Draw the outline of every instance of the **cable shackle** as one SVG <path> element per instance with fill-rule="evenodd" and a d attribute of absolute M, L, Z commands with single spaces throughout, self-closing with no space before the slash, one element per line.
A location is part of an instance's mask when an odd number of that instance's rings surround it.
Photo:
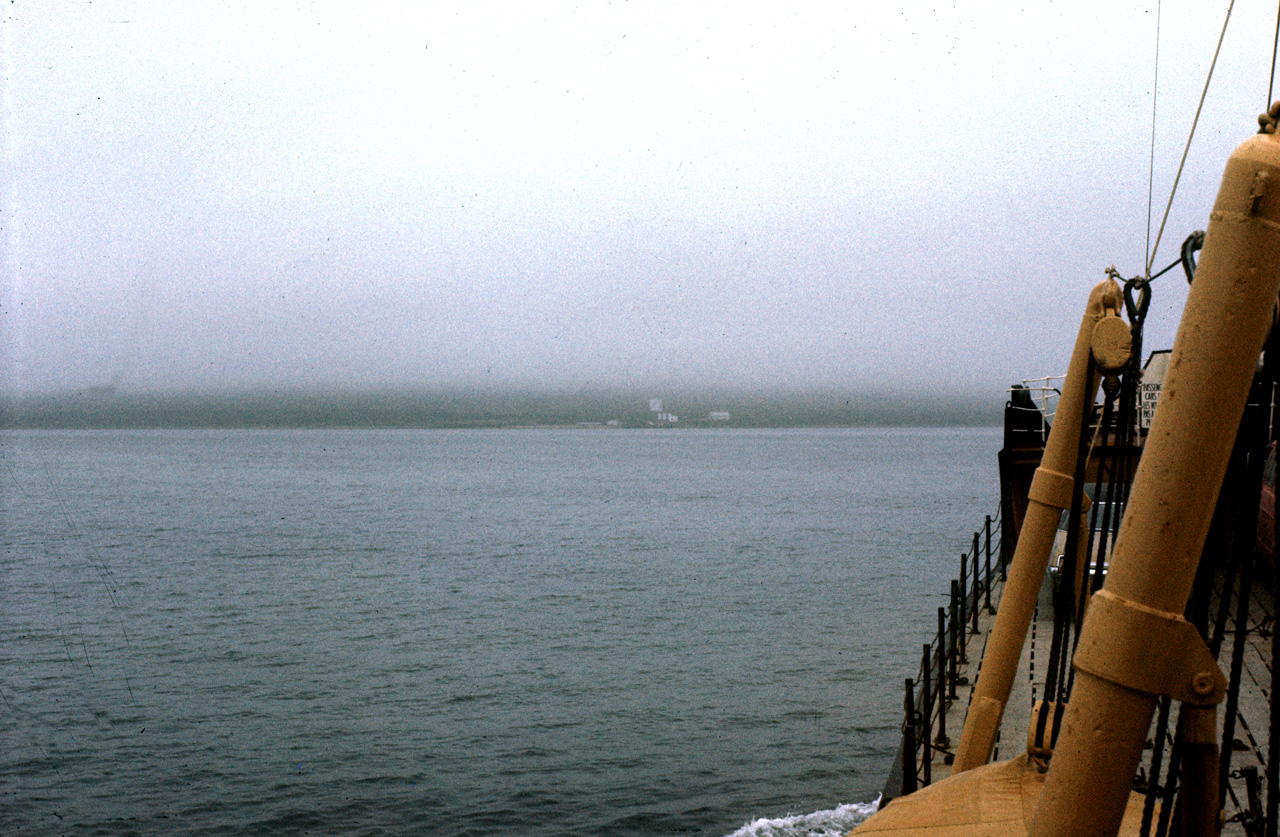
<path fill-rule="evenodd" d="M 1196 269 L 1196 262 L 1194 253 L 1202 249 L 1204 244 L 1205 234 L 1204 230 L 1198 230 L 1189 235 L 1182 245 L 1181 250 L 1181 262 L 1189 284 L 1192 283 Z"/>
<path fill-rule="evenodd" d="M 1151 299 L 1150 279 L 1142 277 L 1134 277 L 1124 282 L 1124 296 L 1126 313 L 1133 327 L 1140 328 L 1147 314 Z"/>

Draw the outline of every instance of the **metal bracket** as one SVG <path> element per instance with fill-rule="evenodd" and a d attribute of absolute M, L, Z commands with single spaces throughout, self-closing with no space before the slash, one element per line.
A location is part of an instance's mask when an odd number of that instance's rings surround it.
<path fill-rule="evenodd" d="M 1119 597 L 1102 588 L 1090 598 L 1073 663 L 1077 669 L 1133 690 L 1154 695 L 1162 695 L 1197 706 L 1211 706 L 1221 702 L 1228 683 L 1196 628 L 1179 615 L 1158 610 Z"/>
<path fill-rule="evenodd" d="M 1055 508 L 1064 510 L 1070 507 L 1072 498 L 1074 481 L 1073 477 L 1053 471 L 1042 466 L 1035 470 L 1028 495 L 1030 500 Z"/>

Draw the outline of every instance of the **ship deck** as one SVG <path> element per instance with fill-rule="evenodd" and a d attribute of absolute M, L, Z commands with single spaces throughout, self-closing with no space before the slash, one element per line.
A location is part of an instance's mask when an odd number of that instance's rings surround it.
<path fill-rule="evenodd" d="M 1271 722 L 1272 663 L 1276 641 L 1274 599 L 1270 589 L 1262 590 L 1252 589 L 1246 633 L 1241 646 L 1241 674 L 1232 747 L 1233 753 L 1225 803 L 1226 824 L 1222 834 L 1247 836 L 1264 817 L 1263 802 L 1267 760 Z M 1051 585 L 1046 575 L 1001 726 L 992 761 L 1006 760 L 1025 752 L 1034 702 L 1040 698 L 1054 630 Z M 979 610 L 976 633 L 971 631 L 966 644 L 966 662 L 959 664 L 955 699 L 947 703 L 945 724 L 949 739 L 930 741 L 930 773 L 935 783 L 949 775 L 952 755 L 965 719 L 995 615 L 984 607 Z M 1230 676 L 1237 639 L 1229 623 L 1224 631 L 1219 662 L 1224 675 Z M 1142 777 L 1150 774 L 1150 762 L 1144 758 Z M 1223 718 L 1228 706 L 1226 700 L 1219 707 L 1219 719 Z M 1236 600 L 1233 595 L 1228 607 L 1234 617 Z M 1147 753 L 1156 734 L 1154 719 Z M 999 586 L 993 586 L 993 602 L 998 600 Z"/>

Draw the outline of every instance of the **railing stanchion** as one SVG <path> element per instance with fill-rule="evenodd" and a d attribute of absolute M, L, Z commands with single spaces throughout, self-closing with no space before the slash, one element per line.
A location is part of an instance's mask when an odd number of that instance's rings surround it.
<path fill-rule="evenodd" d="M 922 694 L 920 747 L 923 765 L 923 784 L 927 786 L 931 784 L 932 744 L 932 713 L 933 707 L 931 665 L 931 644 L 924 644 L 922 658 L 921 688 Z"/>
<path fill-rule="evenodd" d="M 903 727 L 903 779 L 902 792 L 904 796 L 916 791 L 918 787 L 916 745 L 914 694 L 914 685 L 912 679 L 905 679 L 905 719 Z"/>
<path fill-rule="evenodd" d="M 940 646 L 944 654 L 942 668 L 947 672 L 948 685 L 947 703 L 959 699 L 956 689 L 957 683 L 956 648 L 952 629 L 952 636 L 948 636 L 947 620 L 945 607 L 939 607 L 938 612 L 940 639 Z"/>
<path fill-rule="evenodd" d="M 938 613 L 939 631 L 937 641 L 937 677 L 936 688 L 938 715 L 937 735 L 934 740 L 935 747 L 944 748 L 949 748 L 950 743 L 946 730 L 946 717 L 949 705 L 947 678 L 947 669 L 945 621 L 945 609 L 940 607 Z M 955 698 L 954 693 L 949 696 Z"/>
<path fill-rule="evenodd" d="M 1012 546 L 1011 542 L 1012 538 L 1010 531 L 1013 524 L 1012 503 L 1001 501 L 1000 516 L 999 563 L 1002 583 L 1007 581 L 1007 567 Z"/>
<path fill-rule="evenodd" d="M 973 634 L 979 634 L 978 621 L 978 613 L 980 605 L 979 552 L 979 533 L 975 532 L 973 538 L 973 544 L 971 552 L 973 561 L 972 575 L 973 589 L 971 613 L 972 629 Z"/>
<path fill-rule="evenodd" d="M 991 515 L 986 515 L 984 524 L 985 538 L 985 574 L 986 582 L 984 587 L 985 597 L 985 605 L 989 614 L 995 613 L 991 600 L 992 574 L 991 558 L 992 556 L 992 540 L 991 536 L 992 520 Z"/>
<path fill-rule="evenodd" d="M 963 610 L 963 599 L 959 582 L 953 579 L 951 593 L 951 625 L 953 652 L 957 663 L 967 663 L 966 648 L 966 632 Z"/>

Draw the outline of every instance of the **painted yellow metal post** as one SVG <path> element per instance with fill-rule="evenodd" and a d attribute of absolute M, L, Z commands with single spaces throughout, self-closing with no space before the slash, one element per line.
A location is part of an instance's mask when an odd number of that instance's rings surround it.
<path fill-rule="evenodd" d="M 1153 421 L 1103 589 L 1091 602 L 1075 660 L 1077 675 L 1062 732 L 1030 832 L 1037 837 L 1097 837 L 1117 834 L 1159 691 L 1191 702 L 1218 689 L 1222 678 L 1210 656 L 1206 662 L 1167 646 L 1167 638 L 1186 634 L 1184 611 L 1260 351 L 1271 325 L 1280 279 L 1280 141 L 1272 134 L 1260 134 L 1244 142 L 1228 160 Z"/>
<path fill-rule="evenodd" d="M 1122 302 L 1121 287 L 1110 278 L 1097 285 L 1090 294 L 1042 460 L 1031 485 L 1028 506 L 997 613 L 982 662 L 982 667 L 958 745 L 952 775 L 986 764 L 989 759 L 1020 658 L 1063 509 L 1070 507 L 1081 426 L 1098 390 L 1100 378 L 1091 372 L 1090 358 L 1095 329 L 1104 318 L 1117 316 Z"/>

